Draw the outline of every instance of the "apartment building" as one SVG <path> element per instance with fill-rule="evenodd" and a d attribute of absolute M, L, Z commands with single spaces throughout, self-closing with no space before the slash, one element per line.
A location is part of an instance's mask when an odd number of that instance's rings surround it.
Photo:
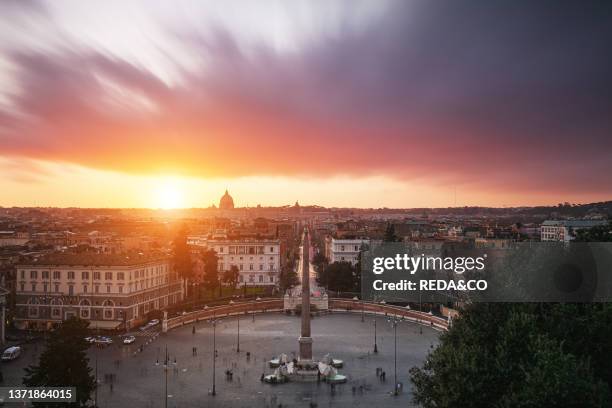
<path fill-rule="evenodd" d="M 226 238 L 210 239 L 206 239 L 195 237 L 189 237 L 188 242 L 193 245 L 197 245 L 212 249 L 217 253 L 218 259 L 218 269 L 221 274 L 235 265 L 239 271 L 239 286 L 277 286 L 280 275 L 281 241 L 277 239 L 232 239 Z"/>
<path fill-rule="evenodd" d="M 164 309 L 182 300 L 182 285 L 171 264 L 170 256 L 158 252 L 146 253 L 134 253 L 117 254 L 79 253 L 55 253 L 16 266 L 17 271 L 16 284 L 16 325 L 22 329 L 41 329 L 51 327 L 72 316 L 90 320 L 90 326 L 106 329 L 130 328 L 145 320 L 148 312 Z"/>
<path fill-rule="evenodd" d="M 370 246 L 370 239 L 364 238 L 343 238 L 341 239 L 328 236 L 325 241 L 325 255 L 330 263 L 337 262 L 351 262 L 353 265 L 357 263 L 359 259 L 359 254 L 363 246 Z"/>

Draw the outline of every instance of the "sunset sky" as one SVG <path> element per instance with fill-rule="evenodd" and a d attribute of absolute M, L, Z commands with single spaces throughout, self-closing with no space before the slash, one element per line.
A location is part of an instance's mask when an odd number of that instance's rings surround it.
<path fill-rule="evenodd" d="M 295 202 L 333 206 L 370 207 L 510 206 L 612 200 L 612 13 L 604 2 L 373 1 L 66 1 L 40 2 L 3 0 L 0 5 L 0 206 L 161 207 L 207 207 L 229 189 L 237 205 L 281 205 Z"/>

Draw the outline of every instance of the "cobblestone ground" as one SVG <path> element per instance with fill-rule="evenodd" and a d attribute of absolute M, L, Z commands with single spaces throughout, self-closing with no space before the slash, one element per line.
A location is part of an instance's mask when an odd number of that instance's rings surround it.
<path fill-rule="evenodd" d="M 378 354 L 373 354 L 374 332 L 374 317 L 366 315 L 363 323 L 360 314 L 337 313 L 312 319 L 312 328 L 314 343 L 313 352 L 316 359 L 329 352 L 335 358 L 345 360 L 345 367 L 339 371 L 348 376 L 349 382 L 332 388 L 324 383 L 292 383 L 276 385 L 265 384 L 260 381 L 261 373 L 271 373 L 265 362 L 283 352 L 290 354 L 297 352 L 300 323 L 299 317 L 276 314 L 257 315 L 253 323 L 251 315 L 240 318 L 240 353 L 236 352 L 237 334 L 237 317 L 223 319 L 216 327 L 216 338 L 218 354 L 216 368 L 216 396 L 209 395 L 212 388 L 212 357 L 213 327 L 207 322 L 197 323 L 195 335 L 191 324 L 157 336 L 140 336 L 134 344 L 125 347 L 116 339 L 114 344 L 104 349 L 90 349 L 91 364 L 94 368 L 97 354 L 98 380 L 98 407 L 164 408 L 165 372 L 163 368 L 164 351 L 167 346 L 171 363 L 167 373 L 168 407 L 388 407 L 402 407 L 413 406 L 408 372 L 411 367 L 422 363 L 427 353 L 438 341 L 439 333 L 428 327 L 421 327 L 411 323 L 401 323 L 397 330 L 397 367 L 398 381 L 403 383 L 405 390 L 398 396 L 391 395 L 394 381 L 394 339 L 392 326 L 381 316 L 377 316 Z M 3 364 L 5 385 L 20 384 L 24 366 L 36 362 L 43 345 L 30 344 L 19 360 Z M 386 382 L 380 381 L 376 374 L 377 366 L 386 372 Z M 226 369 L 232 369 L 234 374 L 231 382 L 225 375 Z M 193 347 L 198 348 L 195 356 Z M 143 352 L 138 351 L 143 344 Z"/>

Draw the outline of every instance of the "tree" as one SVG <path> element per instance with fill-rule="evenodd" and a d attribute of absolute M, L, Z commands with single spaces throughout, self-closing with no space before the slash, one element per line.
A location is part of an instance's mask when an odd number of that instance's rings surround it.
<path fill-rule="evenodd" d="M 577 230 L 575 234 L 575 242 L 612 242 L 612 222 L 607 225 L 597 226 L 587 229 Z"/>
<path fill-rule="evenodd" d="M 327 286 L 328 291 L 329 290 L 344 292 L 356 292 L 359 284 L 359 275 L 354 265 L 349 262 L 342 261 L 344 262 L 335 262 L 330 264 L 318 275 L 317 280 L 318 284 L 322 286 Z"/>
<path fill-rule="evenodd" d="M 282 293 L 291 288 L 295 286 L 299 283 L 299 279 L 295 270 L 296 262 L 295 256 L 290 256 L 292 257 L 288 257 L 287 263 L 281 270 L 279 286 Z"/>
<path fill-rule="evenodd" d="M 236 289 L 239 279 L 239 270 L 237 266 L 235 265 L 231 265 L 230 269 L 225 271 L 224 271 L 222 279 L 224 283 L 228 285 L 234 290 Z"/>
<path fill-rule="evenodd" d="M 203 283 L 204 287 L 212 291 L 213 290 L 218 287 L 220 288 L 220 282 L 218 270 L 218 258 L 216 253 L 213 249 L 209 249 L 201 252 L 202 259 L 204 266 Z"/>
<path fill-rule="evenodd" d="M 317 252 L 314 256 L 312 260 L 312 263 L 317 274 L 321 271 L 325 269 L 325 268 L 328 264 L 328 261 L 324 254 L 320 252 Z"/>
<path fill-rule="evenodd" d="M 90 399 L 90 395 L 95 388 L 95 380 L 91 373 L 92 369 L 88 366 L 89 360 L 86 354 L 89 344 L 84 340 L 89 322 L 72 317 L 63 323 L 53 335 L 48 338 L 45 349 L 41 355 L 37 366 L 30 366 L 25 369 L 26 374 L 23 379 L 23 385 L 30 387 L 76 386 L 76 403 L 34 403 L 34 405 L 49 407 L 85 407 Z"/>
<path fill-rule="evenodd" d="M 383 239 L 384 242 L 398 242 L 399 240 L 395 232 L 395 228 L 393 224 L 392 223 L 388 223 L 386 229 Z"/>
<path fill-rule="evenodd" d="M 468 306 L 454 322 L 450 330 L 441 336 L 439 346 L 430 353 L 422 367 L 410 369 L 411 379 L 415 386 L 415 401 L 425 407 L 523 407 L 554 406 L 611 407 L 612 361 L 600 357 L 612 354 L 612 345 L 609 339 L 612 334 L 612 304 L 487 304 L 481 303 Z"/>
<path fill-rule="evenodd" d="M 189 282 L 193 279 L 193 266 L 191 256 L 187 242 L 187 229 L 184 224 L 179 230 L 173 241 L 174 266 L 179 276 Z"/>

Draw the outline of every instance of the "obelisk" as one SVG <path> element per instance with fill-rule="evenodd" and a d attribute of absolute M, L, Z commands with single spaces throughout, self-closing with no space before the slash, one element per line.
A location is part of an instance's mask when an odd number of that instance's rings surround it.
<path fill-rule="evenodd" d="M 302 242 L 302 280 L 301 278 L 302 294 L 301 323 L 301 335 L 299 339 L 299 360 L 305 362 L 312 361 L 312 343 L 310 321 L 310 287 L 309 264 L 309 237 L 308 230 L 306 227 L 304 230 Z"/>

